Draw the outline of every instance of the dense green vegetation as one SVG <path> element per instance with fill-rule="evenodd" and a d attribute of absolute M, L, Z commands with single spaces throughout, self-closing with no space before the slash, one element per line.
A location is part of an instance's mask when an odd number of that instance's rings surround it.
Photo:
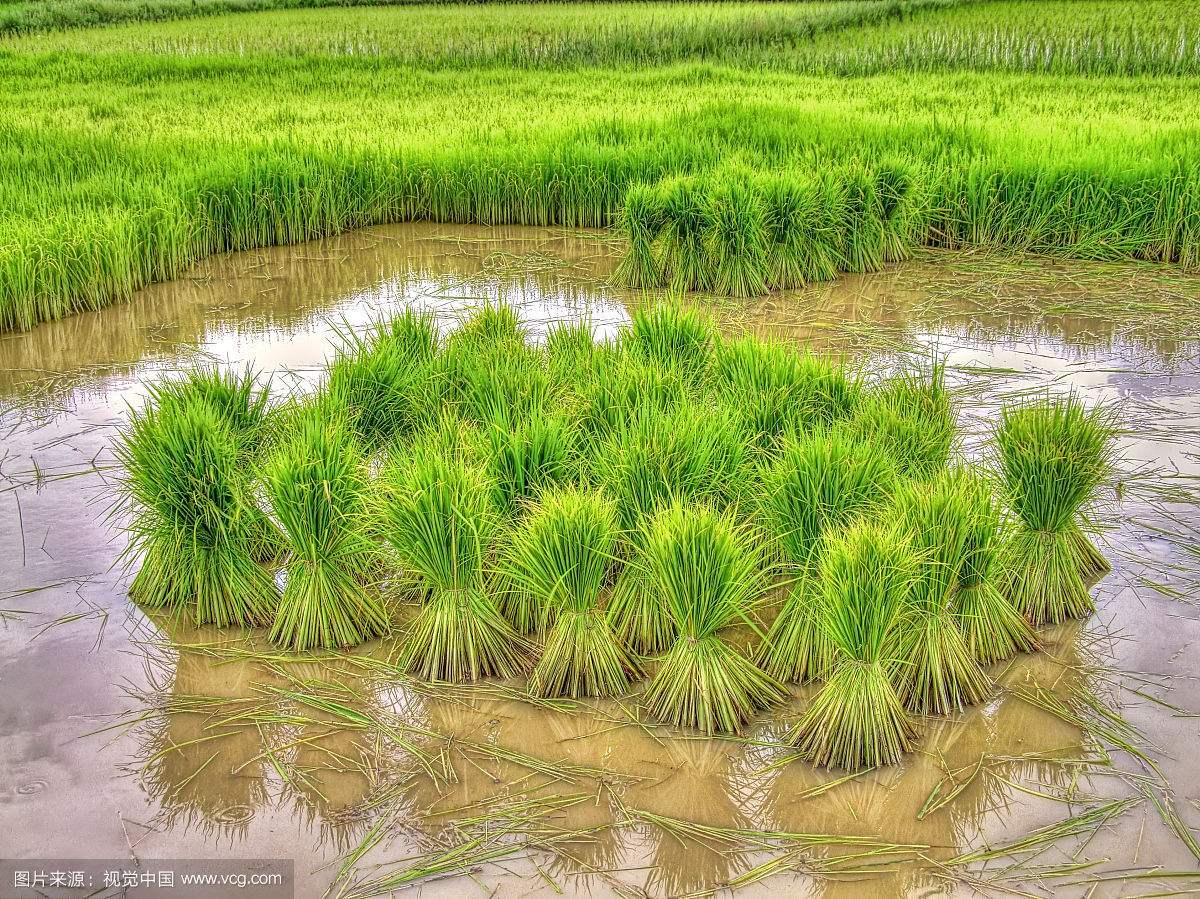
<path fill-rule="evenodd" d="M 561 327 L 541 348 L 529 345 L 512 310 L 488 306 L 428 352 L 434 322 L 409 312 L 347 348 L 315 395 L 286 398 L 268 411 L 251 379 L 200 373 L 158 390 L 125 430 L 120 448 L 137 573 L 134 598 L 200 622 L 270 626 L 271 640 L 293 649 L 338 648 L 393 633 L 401 638 L 398 667 L 430 680 L 458 682 L 529 674 L 528 690 L 543 697 L 623 695 L 647 672 L 644 706 L 657 720 L 707 733 L 735 731 L 786 696 L 786 682 L 824 683 L 793 735 L 802 752 L 819 764 L 853 768 L 896 761 L 917 732 L 912 716 L 943 714 L 985 701 L 993 687 L 981 665 L 1034 646 L 1032 625 L 1088 615 L 1092 607 L 1079 578 L 1104 562 L 1085 534 L 1095 525 L 1082 515 L 1105 487 L 1113 437 L 1102 411 L 1087 411 L 1072 397 L 1007 408 L 989 455 L 994 479 L 957 447 L 954 407 L 938 368 L 867 381 L 836 362 L 752 339 L 726 340 L 699 314 L 664 306 L 640 311 L 615 342 L 594 344 L 586 327 Z M 903 444 L 876 427 L 880 402 L 895 420 L 951 438 Z M 421 379 L 377 362 L 418 348 L 425 360 Z M 998 482 L 1015 526 L 1003 529 L 992 484 Z M 760 414 L 770 405 L 799 411 L 785 418 Z"/>
<path fill-rule="evenodd" d="M 14 36 L 0 41 L 0 329 L 27 328 L 39 321 L 102 306 L 217 250 L 292 242 L 366 224 L 414 219 L 603 226 L 615 222 L 629 188 L 642 184 L 646 198 L 678 194 L 681 176 L 696 179 L 693 249 L 725 248 L 725 265 L 711 276 L 670 271 L 668 283 L 745 293 L 877 266 L 915 244 L 996 246 L 1089 258 L 1146 258 L 1196 266 L 1200 258 L 1194 26 L 1183 3 L 1123 4 L 920 3 L 862 0 L 844 3 L 435 6 L 277 11 Z M 1023 33 L 1036 48 L 1021 66 L 988 43 L 1017 41 Z M 971 50 L 937 57 L 937 28 Z M 829 204 L 795 202 L 832 185 Z M 846 78 L 827 73 L 886 71 L 891 74 Z M 909 61 L 887 42 L 908 40 Z M 1128 71 L 1173 75 L 1149 80 Z"/>

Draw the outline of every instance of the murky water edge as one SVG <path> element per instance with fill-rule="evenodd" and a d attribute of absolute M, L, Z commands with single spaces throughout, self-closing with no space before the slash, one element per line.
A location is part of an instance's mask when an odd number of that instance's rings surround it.
<path fill-rule="evenodd" d="M 0 856 L 167 857 L 296 857 L 299 896 L 323 894 L 349 854 L 367 879 L 398 869 L 370 866 L 438 852 L 467 838 L 514 848 L 467 877 L 433 877 L 421 893 L 688 895 L 734 884 L 747 895 L 967 895 L 984 884 L 1040 894 L 1114 896 L 1198 888 L 1196 859 L 1181 836 L 1200 827 L 1200 617 L 1197 608 L 1200 460 L 1200 279 L 1153 266 L 1099 266 L 933 252 L 891 269 L 760 301 L 715 303 L 723 328 L 788 336 L 878 366 L 905 350 L 947 353 L 970 436 L 982 433 L 1001 398 L 1030 390 L 1073 387 L 1091 401 L 1120 401 L 1128 428 L 1122 446 L 1131 471 L 1105 547 L 1116 568 L 1096 589 L 1100 613 L 1083 625 L 1048 634 L 1048 650 L 994 668 L 999 688 L 992 702 L 951 719 L 927 721 L 922 746 L 899 767 L 846 779 L 788 761 L 780 736 L 806 702 L 805 690 L 741 740 L 704 740 L 635 722 L 636 703 L 530 703 L 513 683 L 435 691 L 393 675 L 385 642 L 354 654 L 288 662 L 257 636 L 191 628 L 148 617 L 126 603 L 124 574 L 112 568 L 123 538 L 104 523 L 114 430 L 151 381 L 195 358 L 256 365 L 283 391 L 310 387 L 343 331 L 410 304 L 435 309 L 450 327 L 458 313 L 491 298 L 513 303 L 537 335 L 555 320 L 588 316 L 602 332 L 615 331 L 636 301 L 608 284 L 614 249 L 603 233 L 413 225 L 364 230 L 302 246 L 214 257 L 180 280 L 144 289 L 133 302 L 0 339 L 0 835 Z M 1025 837 L 1033 845 L 997 858 L 981 856 Z"/>

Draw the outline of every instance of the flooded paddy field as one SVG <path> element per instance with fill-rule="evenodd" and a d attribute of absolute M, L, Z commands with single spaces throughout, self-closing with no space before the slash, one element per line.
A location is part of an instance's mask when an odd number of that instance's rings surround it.
<path fill-rule="evenodd" d="M 968 437 L 982 435 L 1002 401 L 1050 386 L 1120 406 L 1124 473 L 1103 546 L 1115 569 L 1094 586 L 1097 615 L 1044 633 L 1045 650 L 993 666 L 994 698 L 957 716 L 924 720 L 921 744 L 898 766 L 846 776 L 794 760 L 784 737 L 813 693 L 806 687 L 738 738 L 704 738 L 644 721 L 636 698 L 589 702 L 531 699 L 518 681 L 438 688 L 399 675 L 390 638 L 344 654 L 286 655 L 255 633 L 192 627 L 129 604 L 121 532 L 106 518 L 117 468 L 110 443 L 153 382 L 193 361 L 256 365 L 281 392 L 310 389 L 343 332 L 411 306 L 435 310 L 446 326 L 486 300 L 512 303 L 537 338 L 554 322 L 587 317 L 601 335 L 614 332 L 644 298 L 609 286 L 618 253 L 602 232 L 411 225 L 376 228 L 299 246 L 212 257 L 178 280 L 142 289 L 132 301 L 0 339 L 0 836 L 15 857 L 295 858 L 298 895 L 375 895 L 418 885 L 422 895 L 741 895 L 856 896 L 1009 894 L 1107 896 L 1180 894 L 1200 890 L 1200 629 L 1199 596 L 1200 278 L 1152 265 L 1071 263 L 930 251 L 884 270 L 756 300 L 704 300 L 726 331 L 777 335 L 883 367 L 904 354 L 944 353 Z"/>

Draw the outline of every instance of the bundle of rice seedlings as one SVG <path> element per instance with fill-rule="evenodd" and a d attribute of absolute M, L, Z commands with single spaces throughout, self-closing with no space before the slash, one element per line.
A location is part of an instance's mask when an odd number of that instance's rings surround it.
<path fill-rule="evenodd" d="M 835 175 L 842 183 L 845 189 L 838 249 L 838 268 L 848 272 L 871 272 L 880 270 L 884 266 L 885 229 L 882 205 L 879 198 L 877 185 L 873 174 L 855 165 L 848 165 L 838 170 Z"/>
<path fill-rule="evenodd" d="M 600 350 L 591 324 L 585 320 L 553 323 L 547 333 L 545 347 L 547 367 L 554 379 L 559 382 L 573 384 L 586 375 Z"/>
<path fill-rule="evenodd" d="M 437 331 L 431 317 L 410 313 L 378 327 L 366 336 L 351 333 L 344 336 L 341 350 L 331 365 L 323 394 L 333 408 L 343 410 L 360 446 L 369 452 L 405 438 L 427 421 L 441 402 L 442 394 L 439 369 L 435 366 Z"/>
<path fill-rule="evenodd" d="M 525 345 L 505 353 L 478 350 L 460 345 L 449 354 L 454 366 L 455 397 L 460 415 L 482 426 L 494 425 L 512 429 L 529 418 L 540 414 L 550 407 L 555 391 L 540 354 Z"/>
<path fill-rule="evenodd" d="M 783 436 L 813 427 L 830 425 L 850 415 L 859 401 L 861 390 L 858 378 L 844 367 L 806 352 L 798 352 L 786 344 L 747 337 L 720 343 L 713 368 L 713 382 L 728 405 L 737 410 L 750 429 L 754 442 L 768 450 Z"/>
<path fill-rule="evenodd" d="M 718 342 L 717 330 L 711 320 L 696 310 L 677 304 L 663 303 L 633 311 L 631 327 L 621 333 L 621 346 L 631 354 L 655 367 L 672 369 L 689 378 L 699 378 L 707 371 Z"/>
<path fill-rule="evenodd" d="M 815 577 L 825 538 L 839 532 L 856 517 L 884 507 L 898 477 L 891 460 L 871 444 L 852 437 L 843 427 L 820 431 L 785 440 L 777 459 L 763 475 L 760 503 L 768 533 L 773 537 L 784 572 L 792 579 L 789 594 L 758 651 L 758 661 L 769 674 L 781 680 L 801 682 L 826 676 L 833 661 L 835 648 L 821 623 L 823 594 Z"/>
<path fill-rule="evenodd" d="M 515 536 L 507 566 L 512 578 L 544 609 L 543 618 L 551 623 L 542 654 L 531 675 L 528 689 L 537 696 L 616 696 L 626 689 L 631 674 L 640 672 L 635 660 L 618 642 L 600 608 L 600 598 L 613 558 L 617 527 L 614 505 L 598 494 L 572 488 L 547 491 Z"/>
<path fill-rule="evenodd" d="M 492 350 L 503 352 L 521 348 L 527 345 L 527 333 L 515 309 L 507 304 L 490 302 L 468 312 L 459 328 L 452 332 L 447 341 L 447 350 L 453 351 L 468 348 L 476 352 Z"/>
<path fill-rule="evenodd" d="M 768 242 L 763 204 L 760 197 L 743 178 L 734 175 L 720 178 L 711 191 L 709 200 L 711 208 L 707 241 L 713 261 L 713 291 L 723 295 L 737 297 L 759 296 L 768 292 L 767 275 L 767 250 Z"/>
<path fill-rule="evenodd" d="M 682 375 L 676 369 L 660 367 L 629 356 L 615 348 L 606 347 L 598 351 L 582 380 L 575 388 L 579 401 L 579 426 L 584 439 L 594 446 L 622 429 L 637 410 L 668 412 L 687 400 L 687 392 Z"/>
<path fill-rule="evenodd" d="M 486 579 L 485 563 L 498 525 L 493 488 L 483 472 L 458 458 L 419 451 L 391 457 L 380 472 L 378 519 L 382 536 L 395 550 L 407 574 L 413 577 L 425 595 L 400 657 L 400 667 L 431 680 L 462 682 L 490 675 L 513 676 L 526 668 L 528 646 L 498 611 Z"/>
<path fill-rule="evenodd" d="M 852 769 L 895 764 L 911 746 L 917 731 L 892 681 L 899 663 L 899 639 L 907 623 L 908 598 L 919 559 L 903 533 L 863 520 L 829 541 L 819 565 L 822 596 L 821 625 L 838 652 L 829 677 L 803 715 L 791 737 L 802 755 L 818 766 Z"/>
<path fill-rule="evenodd" d="M 617 223 L 628 240 L 628 247 L 615 272 L 616 280 L 629 287 L 639 289 L 659 288 L 665 284 L 666 276 L 663 260 L 656 245 L 656 241 L 665 223 L 665 210 L 662 190 L 656 185 L 634 184 L 627 189 Z"/>
<path fill-rule="evenodd" d="M 297 650 L 351 646 L 383 634 L 389 629 L 389 617 L 378 594 L 364 586 L 377 559 L 369 536 L 366 500 L 369 487 L 365 461 L 347 421 L 324 403 L 315 403 L 294 412 L 283 426 L 275 453 L 266 462 L 262 477 L 264 490 L 286 538 L 288 551 L 287 582 L 270 632 L 270 640 Z"/>
<path fill-rule="evenodd" d="M 678 637 L 675 621 L 666 605 L 660 601 L 648 580 L 646 571 L 635 564 L 626 564 L 620 571 L 612 588 L 605 613 L 613 631 L 623 646 L 642 656 L 657 655 L 667 650 Z"/>
<path fill-rule="evenodd" d="M 876 200 L 883 225 L 882 244 L 882 257 L 885 262 L 895 262 L 910 258 L 914 242 L 913 227 L 916 185 L 916 179 L 910 165 L 900 160 L 892 159 L 877 165 L 874 172 Z"/>
<path fill-rule="evenodd" d="M 712 206 L 706 187 L 697 177 L 681 176 L 670 179 L 661 186 L 663 210 L 663 225 L 662 240 L 664 265 L 671 289 L 678 291 L 708 291 L 712 286 L 714 269 L 705 243 L 711 226 Z"/>
<path fill-rule="evenodd" d="M 1069 618 L 1085 618 L 1095 610 L 1084 577 L 1095 570 L 1095 551 L 1085 535 L 1089 506 L 1113 471 L 1113 443 L 1116 431 L 1112 417 L 1102 406 L 1089 410 L 1074 396 L 1006 406 L 994 434 L 1002 486 L 1015 519 L 1008 550 L 1007 568 L 1008 594 L 1017 608 L 1035 624 L 1058 623 Z"/>
<path fill-rule="evenodd" d="M 956 480 L 954 488 L 968 511 L 963 559 L 953 600 L 953 610 L 968 647 L 976 659 L 985 664 L 1001 660 L 1019 652 L 1029 652 L 1037 649 L 1038 641 L 1028 622 L 999 588 L 1003 583 L 1002 520 L 990 487 L 985 480 L 967 469 L 956 469 L 942 476 Z"/>
<path fill-rule="evenodd" d="M 114 450 L 126 473 L 121 484 L 122 508 L 131 511 L 129 555 L 141 555 L 143 562 L 130 587 L 130 597 L 145 605 L 187 612 L 195 623 L 221 626 L 266 624 L 273 614 L 278 598 L 271 574 L 257 563 L 272 527 L 250 499 L 244 442 L 202 394 L 159 394 L 159 400 L 130 415 L 129 421 Z"/>
<path fill-rule="evenodd" d="M 495 487 L 498 509 L 503 516 L 511 517 L 519 513 L 523 505 L 532 500 L 546 487 L 566 481 L 576 473 L 577 461 L 575 453 L 577 433 L 573 422 L 563 413 L 532 416 L 508 426 L 493 424 L 486 432 L 488 447 L 486 457 L 488 474 Z"/>
<path fill-rule="evenodd" d="M 825 209 L 817 182 L 782 174 L 760 178 L 756 185 L 763 199 L 765 229 L 767 242 L 766 259 L 767 281 L 772 286 L 783 290 L 801 287 L 811 281 L 831 280 L 838 275 L 834 250 L 837 234 Z"/>
<path fill-rule="evenodd" d="M 973 507 L 960 479 L 944 476 L 930 482 L 906 482 L 896 492 L 893 511 L 898 528 L 905 533 L 920 559 L 912 586 L 910 621 L 904 632 L 901 649 L 904 661 L 898 676 L 898 690 L 910 711 L 928 715 L 945 714 L 982 701 L 991 691 L 991 683 L 968 646 L 954 613 L 954 596 L 966 557 L 972 526 Z"/>
<path fill-rule="evenodd" d="M 656 719 L 673 725 L 697 728 L 705 733 L 736 732 L 758 712 L 785 697 L 782 687 L 718 636 L 721 629 L 740 620 L 748 621 L 748 614 L 761 595 L 765 582 L 756 545 L 756 535 L 709 508 L 675 503 L 663 509 L 645 526 L 640 564 L 644 568 L 648 585 L 670 612 L 679 636 L 650 682 L 645 697 L 648 710 Z"/>
<path fill-rule="evenodd" d="M 928 479 L 945 469 L 954 446 L 956 428 L 955 413 L 951 396 L 944 379 L 944 362 L 936 359 L 927 370 L 911 369 L 903 371 L 863 399 L 853 419 L 853 430 L 865 440 L 873 441 L 891 456 L 901 476 Z"/>
<path fill-rule="evenodd" d="M 240 372 L 221 369 L 215 366 L 200 366 L 188 371 L 182 378 L 165 380 L 149 388 L 149 402 L 158 407 L 170 402 L 184 403 L 199 402 L 206 403 L 243 443 L 249 451 L 255 450 L 263 437 L 263 428 L 270 406 L 269 384 L 260 384 L 258 377 L 249 366 Z"/>

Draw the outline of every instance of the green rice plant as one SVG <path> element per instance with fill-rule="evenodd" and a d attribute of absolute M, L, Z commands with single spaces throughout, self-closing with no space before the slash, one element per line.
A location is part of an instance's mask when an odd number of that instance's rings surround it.
<path fill-rule="evenodd" d="M 709 290 L 713 287 L 714 267 L 708 251 L 706 239 L 712 228 L 712 208 L 706 183 L 694 176 L 677 176 L 663 183 L 661 187 L 663 210 L 663 260 L 671 289 L 680 292 Z"/>
<path fill-rule="evenodd" d="M 269 635 L 272 641 L 296 650 L 351 646 L 388 632 L 391 622 L 379 594 L 365 585 L 378 559 L 369 535 L 367 499 L 369 487 L 365 460 L 347 420 L 325 402 L 316 402 L 294 411 L 283 425 L 276 450 L 264 465 L 261 484 L 288 543 L 287 582 Z"/>
<path fill-rule="evenodd" d="M 553 323 L 548 330 L 545 345 L 546 365 L 553 379 L 558 382 L 574 384 L 589 371 L 600 350 L 591 324 L 588 320 L 571 321 Z"/>
<path fill-rule="evenodd" d="M 638 410 L 666 413 L 672 411 L 687 400 L 688 392 L 682 376 L 676 369 L 663 367 L 631 357 L 618 347 L 606 346 L 599 349 L 575 389 L 579 405 L 579 426 L 585 443 L 593 447 L 621 431 Z"/>
<path fill-rule="evenodd" d="M 656 597 L 669 610 L 679 635 L 646 689 L 645 701 L 650 714 L 660 721 L 682 727 L 694 727 L 707 734 L 736 732 L 759 711 L 784 698 L 784 689 L 721 638 L 720 630 L 738 621 L 744 621 L 761 596 L 765 583 L 756 546 L 756 535 L 710 508 L 676 503 L 661 509 L 645 526 L 641 545 L 643 556 L 639 562 Z"/>
<path fill-rule="evenodd" d="M 828 679 L 804 713 L 791 736 L 801 755 L 819 766 L 851 769 L 895 764 L 912 745 L 917 731 L 893 682 L 900 663 L 900 639 L 908 624 L 909 598 L 919 559 L 904 534 L 876 522 L 860 521 L 830 540 L 819 565 L 822 600 L 821 625 L 836 649 L 836 658 Z"/>
<path fill-rule="evenodd" d="M 663 192 L 657 185 L 633 184 L 626 190 L 618 220 L 618 226 L 628 240 L 628 246 L 615 272 L 618 282 L 634 289 L 660 288 L 666 281 L 666 271 L 657 240 L 665 225 L 665 208 Z"/>
<path fill-rule="evenodd" d="M 270 407 L 270 384 L 260 384 L 258 377 L 249 366 L 239 372 L 212 366 L 200 366 L 190 370 L 182 378 L 168 379 L 149 388 L 150 402 L 158 406 L 171 402 L 186 404 L 195 401 L 207 403 L 222 421 L 227 424 L 252 453 L 257 448 L 264 435 L 264 426 Z"/>
<path fill-rule="evenodd" d="M 993 436 L 1002 489 L 1015 520 L 1008 546 L 1006 565 L 1007 593 L 1017 608 L 1036 625 L 1086 617 L 1095 609 L 1083 577 L 1096 570 L 1093 555 L 1086 551 L 1089 508 L 1113 471 L 1115 426 L 1112 414 L 1104 407 L 1087 408 L 1073 395 L 1005 406 Z"/>
<path fill-rule="evenodd" d="M 647 572 L 636 564 L 626 564 L 617 575 L 611 591 L 606 609 L 606 616 L 612 630 L 623 646 L 642 656 L 653 656 L 664 652 L 672 646 L 678 636 L 675 620 L 666 604 L 660 601 L 648 579 Z M 631 553 L 635 559 L 638 555 L 636 547 Z M 633 543 L 638 545 L 635 537 Z"/>
<path fill-rule="evenodd" d="M 707 372 L 718 342 L 717 331 L 712 321 L 699 311 L 676 304 L 662 303 L 633 311 L 631 326 L 622 332 L 621 345 L 627 352 L 655 367 L 676 370 L 689 383 L 693 383 Z"/>
<path fill-rule="evenodd" d="M 721 295 L 743 298 L 765 294 L 769 289 L 767 280 L 768 270 L 767 260 L 768 238 L 763 200 L 745 179 L 734 174 L 716 178 L 710 193 L 709 229 L 706 241 L 713 265 L 712 290 Z"/>
<path fill-rule="evenodd" d="M 918 212 L 921 206 L 917 199 L 917 179 L 910 165 L 895 159 L 876 164 L 874 174 L 877 200 L 883 225 L 882 246 L 882 257 L 885 262 L 896 262 L 910 258 L 918 225 Z"/>
<path fill-rule="evenodd" d="M 789 593 L 758 651 L 758 661 L 768 673 L 779 680 L 800 682 L 825 677 L 833 663 L 835 647 L 821 622 L 823 593 L 816 577 L 823 546 L 856 518 L 882 509 L 888 501 L 897 478 L 894 464 L 872 444 L 852 437 L 843 427 L 786 439 L 777 458 L 763 474 L 759 504 L 767 532 L 791 582 Z"/>
<path fill-rule="evenodd" d="M 447 349 L 452 351 L 468 347 L 476 353 L 494 350 L 502 353 L 526 347 L 528 335 L 515 309 L 507 304 L 489 302 L 468 312 L 464 317 L 460 326 L 451 333 L 447 341 Z"/>
<path fill-rule="evenodd" d="M 858 377 L 845 367 L 807 352 L 798 352 L 789 345 L 746 336 L 739 340 L 721 342 L 715 355 L 712 380 L 718 392 L 748 425 L 754 442 L 762 449 L 772 449 L 782 437 L 814 427 L 828 426 L 851 415 L 862 395 Z"/>
<path fill-rule="evenodd" d="M 901 476 L 927 480 L 946 468 L 955 442 L 956 420 L 952 397 L 945 384 L 944 361 L 934 360 L 927 370 L 906 369 L 866 396 L 859 406 L 851 424 L 854 432 L 884 449 L 893 459 Z"/>
<path fill-rule="evenodd" d="M 431 680 L 454 682 L 471 681 L 488 675 L 513 676 L 527 668 L 529 646 L 500 614 L 488 584 L 486 564 L 499 523 L 494 501 L 494 488 L 483 472 L 460 459 L 418 451 L 393 455 L 380 472 L 377 516 L 382 536 L 395 551 L 407 575 L 415 580 L 426 596 L 408 633 L 399 661 L 401 668 Z"/>
<path fill-rule="evenodd" d="M 271 574 L 255 561 L 273 528 L 250 499 L 244 439 L 201 393 L 171 388 L 158 392 L 142 410 L 133 412 L 115 447 L 116 457 L 124 468 L 119 509 L 130 512 L 128 558 L 140 555 L 144 561 L 130 586 L 130 597 L 143 604 L 188 614 L 195 623 L 244 626 L 266 624 L 274 612 L 278 597 Z M 206 375 L 192 383 L 211 384 Z"/>
<path fill-rule="evenodd" d="M 617 524 L 614 504 L 597 493 L 571 488 L 546 491 L 515 536 L 507 566 L 512 578 L 542 608 L 539 617 L 549 624 L 542 655 L 530 676 L 529 690 L 536 696 L 616 696 L 627 688 L 630 676 L 641 673 L 636 661 L 619 643 L 600 607 L 601 593 L 614 560 L 613 554 L 617 537 Z"/>
<path fill-rule="evenodd" d="M 904 663 L 898 672 L 897 689 L 909 709 L 919 714 L 946 714 L 977 703 L 989 695 L 992 685 L 967 643 L 954 612 L 955 595 L 975 525 L 973 504 L 962 479 L 945 475 L 930 481 L 908 482 L 900 486 L 895 495 L 893 511 L 898 526 L 920 557 L 910 593 L 911 613 L 900 644 Z"/>
<path fill-rule="evenodd" d="M 838 233 L 834 224 L 839 218 L 830 214 L 830 208 L 837 195 L 828 193 L 822 180 L 814 178 L 807 179 L 789 174 L 781 174 L 762 177 L 757 185 L 763 197 L 767 250 L 766 256 L 767 280 L 774 287 L 785 290 L 801 287 L 810 282 L 831 280 L 838 275 L 836 254 Z"/>
<path fill-rule="evenodd" d="M 1038 648 L 1038 640 L 1029 623 L 999 588 L 1004 584 L 1003 557 L 1004 525 L 990 485 L 983 478 L 966 468 L 955 469 L 943 476 L 955 480 L 954 489 L 969 512 L 967 517 L 963 559 L 953 600 L 953 610 L 968 647 L 976 659 L 985 664 L 996 662 L 1019 652 L 1030 652 Z"/>
<path fill-rule="evenodd" d="M 431 312 L 408 307 L 401 313 L 378 323 L 375 329 L 375 338 L 380 341 L 390 341 L 408 358 L 421 363 L 432 361 L 439 351 L 440 335 L 436 319 Z"/>
<path fill-rule="evenodd" d="M 508 426 L 494 424 L 485 432 L 488 446 L 487 471 L 494 486 L 499 514 L 508 517 L 515 516 L 546 487 L 562 483 L 577 475 L 578 467 L 576 443 L 578 438 L 574 422 L 564 414 L 547 414 L 528 417 Z"/>
<path fill-rule="evenodd" d="M 841 166 L 833 175 L 845 186 L 844 203 L 841 207 L 842 216 L 838 246 L 838 269 L 849 272 L 874 272 L 883 268 L 887 241 L 884 214 L 877 184 L 871 172 L 855 164 Z"/>

